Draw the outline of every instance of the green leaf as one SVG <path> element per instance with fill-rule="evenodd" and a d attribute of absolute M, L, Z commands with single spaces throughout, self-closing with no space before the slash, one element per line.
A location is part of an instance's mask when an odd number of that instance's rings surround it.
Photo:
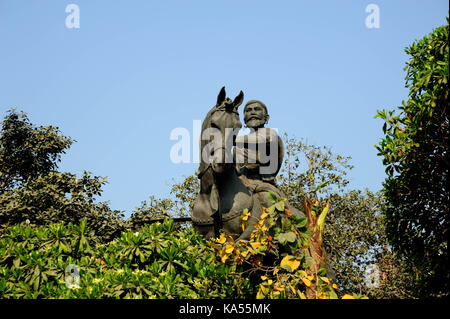
<path fill-rule="evenodd" d="M 306 256 L 306 259 L 305 257 L 307 264 L 309 264 L 310 266 L 314 266 L 315 264 L 315 263 L 314 259 L 310 256 Z"/>
<path fill-rule="evenodd" d="M 297 238 L 298 237 L 294 234 L 296 233 L 291 232 L 287 232 L 286 234 L 285 232 L 285 237 L 287 242 L 295 242 Z"/>
<path fill-rule="evenodd" d="M 319 216 L 317 224 L 319 227 L 320 234 L 319 236 L 319 240 L 322 240 L 322 237 L 325 220 L 327 214 L 329 210 L 329 204 L 327 203 L 325 207 L 323 209 L 320 215 Z"/>
<path fill-rule="evenodd" d="M 285 232 L 287 233 L 282 233 L 278 234 L 275 238 L 281 245 L 285 245 L 286 243 L 291 242 L 291 243 L 295 242 L 297 238 L 295 234 L 292 232 Z"/>
<path fill-rule="evenodd" d="M 284 201 L 280 201 L 276 203 L 275 202 L 275 207 L 278 211 L 283 212 L 284 212 L 285 206 Z"/>
<path fill-rule="evenodd" d="M 330 293 L 330 298 L 333 299 L 338 299 L 338 297 L 334 290 L 331 290 Z"/>
<path fill-rule="evenodd" d="M 273 203 L 276 203 L 277 201 L 277 197 L 273 192 L 269 192 L 268 195 L 268 200 Z"/>
<path fill-rule="evenodd" d="M 287 270 L 288 272 L 292 272 L 292 268 L 287 264 L 283 264 L 282 266 L 281 264 L 281 268 Z"/>
<path fill-rule="evenodd" d="M 322 276 L 323 277 L 327 275 L 326 269 L 322 267 L 323 268 L 320 268 L 318 272 L 317 271 L 318 276 Z"/>
<path fill-rule="evenodd" d="M 20 257 L 16 257 L 18 258 L 14 259 L 13 264 L 16 268 L 19 268 L 20 266 Z"/>
<path fill-rule="evenodd" d="M 276 239 L 281 245 L 285 245 L 287 243 L 287 239 L 285 233 L 281 233 L 279 234 L 275 237 L 275 241 Z"/>
<path fill-rule="evenodd" d="M 306 226 L 307 224 L 307 218 L 305 217 L 298 218 L 294 216 L 293 217 L 294 222 L 295 220 L 295 224 L 298 228 L 302 228 Z"/>
<path fill-rule="evenodd" d="M 270 206 L 268 211 L 271 215 L 272 214 L 275 212 L 275 205 L 272 205 L 271 208 Z"/>

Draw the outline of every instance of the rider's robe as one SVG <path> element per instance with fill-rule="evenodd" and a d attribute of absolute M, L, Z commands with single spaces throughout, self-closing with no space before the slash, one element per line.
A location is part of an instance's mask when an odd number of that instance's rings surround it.
<path fill-rule="evenodd" d="M 284 143 L 275 130 L 268 128 L 261 128 L 246 135 L 236 137 L 235 155 L 236 167 L 240 179 L 247 187 L 251 193 L 258 197 L 260 202 L 263 207 L 269 207 L 273 204 L 268 199 L 269 192 L 273 192 L 278 197 L 286 197 L 282 191 L 277 186 L 276 181 L 276 177 L 281 167 L 284 155 Z M 287 201 L 286 206 L 298 217 L 304 217 L 304 214 L 293 207 Z"/>

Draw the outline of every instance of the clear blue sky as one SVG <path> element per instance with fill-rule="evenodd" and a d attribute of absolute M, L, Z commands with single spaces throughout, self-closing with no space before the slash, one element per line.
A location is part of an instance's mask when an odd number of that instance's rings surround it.
<path fill-rule="evenodd" d="M 168 196 L 170 179 L 182 180 L 182 176 L 194 174 L 198 164 L 175 164 L 170 161 L 170 149 L 176 143 L 168 138 L 175 127 L 184 127 L 192 131 L 192 120 L 202 120 L 207 111 L 214 105 L 219 89 L 225 84 L 229 96 L 234 97 L 242 88 L 246 100 L 260 99 L 268 106 L 271 117 L 269 125 L 318 145 L 329 145 L 335 153 L 352 157 L 351 189 L 379 190 L 385 177 L 384 169 L 373 145 L 382 137 L 382 121 L 373 119 L 377 109 L 396 107 L 407 97 L 403 67 L 408 58 L 403 49 L 444 23 L 448 12 L 448 2 L 443 0 L 349 1 L 269 1 L 265 0 L 189 1 L 98 1 L 94 0 L 50 1 L 0 0 L 0 110 L 2 119 L 7 109 L 14 107 L 27 112 L 32 122 L 39 125 L 57 125 L 63 133 L 77 141 L 62 159 L 60 169 L 80 174 L 84 169 L 101 176 L 109 176 L 100 201 L 110 200 L 112 209 L 124 210 L 127 217 L 137 205 L 151 195 L 159 197 Z M 66 6 L 71 3 L 78 4 L 80 11 L 80 29 L 66 29 Z M 380 7 L 380 29 L 368 29 L 365 24 L 367 14 L 364 9 L 372 2 Z"/>

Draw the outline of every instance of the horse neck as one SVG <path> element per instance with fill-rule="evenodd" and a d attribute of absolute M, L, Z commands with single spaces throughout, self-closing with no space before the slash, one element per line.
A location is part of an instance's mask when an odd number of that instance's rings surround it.
<path fill-rule="evenodd" d="M 241 184 L 236 172 L 235 166 L 233 163 L 232 166 L 228 169 L 222 174 L 216 174 L 215 177 L 216 184 L 220 193 L 225 193 L 225 192 L 229 193 L 231 190 L 235 190 L 237 184 Z"/>

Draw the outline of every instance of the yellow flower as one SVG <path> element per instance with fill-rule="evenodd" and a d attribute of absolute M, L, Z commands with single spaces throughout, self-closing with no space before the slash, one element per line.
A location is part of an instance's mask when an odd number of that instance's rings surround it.
<path fill-rule="evenodd" d="M 250 216 L 251 216 L 251 212 L 248 212 L 248 209 L 245 209 L 242 214 L 241 217 L 241 218 L 243 221 L 247 221 Z"/>
<path fill-rule="evenodd" d="M 289 284 L 288 284 L 293 293 L 296 294 L 296 290 L 293 285 Z"/>
<path fill-rule="evenodd" d="M 222 234 L 221 234 L 219 239 L 218 242 L 220 244 L 222 244 L 226 242 L 226 237 Z"/>
<path fill-rule="evenodd" d="M 296 260 L 293 256 L 287 255 L 282 259 L 280 266 L 281 265 L 282 268 L 285 265 L 289 266 L 291 270 L 292 271 L 296 270 L 300 265 L 300 261 Z"/>
<path fill-rule="evenodd" d="M 301 279 L 307 287 L 310 287 L 311 285 L 311 281 L 310 280 L 306 278 L 303 278 Z"/>
<path fill-rule="evenodd" d="M 261 243 L 259 242 L 251 242 L 250 244 L 253 248 L 257 248 L 261 247 Z"/>
<path fill-rule="evenodd" d="M 228 254 L 232 253 L 234 249 L 234 246 L 232 245 L 227 245 L 225 248 L 225 252 Z"/>

